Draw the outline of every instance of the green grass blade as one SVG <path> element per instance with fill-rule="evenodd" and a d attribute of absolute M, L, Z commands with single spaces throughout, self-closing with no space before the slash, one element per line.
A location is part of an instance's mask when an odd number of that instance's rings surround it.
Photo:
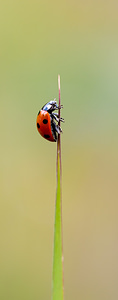
<path fill-rule="evenodd" d="M 58 137 L 57 146 L 57 185 L 56 196 L 55 213 L 54 242 L 53 264 L 53 281 L 52 296 L 52 300 L 62 300 L 64 299 L 64 295 L 63 276 L 63 252 L 62 233 L 62 208 L 61 189 L 61 137 L 59 133 Z M 58 76 L 59 94 L 59 108 L 61 104 L 60 101 L 60 76 Z M 60 108 L 59 110 L 59 118 L 60 116 Z"/>

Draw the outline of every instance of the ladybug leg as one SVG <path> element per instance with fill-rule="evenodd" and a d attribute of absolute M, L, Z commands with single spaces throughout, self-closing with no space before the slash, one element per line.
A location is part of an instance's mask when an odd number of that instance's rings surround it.
<path fill-rule="evenodd" d="M 55 124 L 55 129 L 59 135 L 62 131 L 62 130 L 60 126 Z"/>
<path fill-rule="evenodd" d="M 56 121 L 59 122 L 59 121 L 64 122 L 64 119 L 63 118 L 59 118 L 59 117 L 58 113 L 52 113 L 53 116 Z"/>
<path fill-rule="evenodd" d="M 57 116 L 58 118 L 58 113 L 52 113 L 52 114 Z"/>
<path fill-rule="evenodd" d="M 60 107 L 57 108 L 59 109 L 63 108 L 63 106 L 62 104 Z"/>
<path fill-rule="evenodd" d="M 62 118 L 58 119 L 62 122 L 65 122 L 64 118 Z"/>
<path fill-rule="evenodd" d="M 54 113 L 52 113 L 53 118 L 58 122 L 59 122 L 59 119 L 58 114 Z"/>
<path fill-rule="evenodd" d="M 57 110 L 63 108 L 63 105 L 59 106 L 58 106 L 54 109 Z"/>

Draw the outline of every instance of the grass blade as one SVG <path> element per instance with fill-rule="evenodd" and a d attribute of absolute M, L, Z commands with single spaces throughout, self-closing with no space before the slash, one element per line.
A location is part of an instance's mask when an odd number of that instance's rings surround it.
<path fill-rule="evenodd" d="M 62 231 L 62 196 L 61 185 L 62 187 L 61 180 L 62 175 L 61 166 L 61 136 L 62 135 L 58 134 L 57 147 L 57 163 L 56 167 L 57 175 L 57 185 L 56 196 L 55 213 L 54 242 L 53 264 L 53 281 L 52 296 L 52 300 L 63 300 L 64 298 L 64 292 L 63 273 L 63 250 Z M 61 106 L 60 91 L 60 75 L 58 75 L 58 79 L 59 97 L 59 107 Z M 59 119 L 60 117 L 60 108 L 59 110 Z M 59 125 L 60 127 L 60 123 L 59 121 Z"/>

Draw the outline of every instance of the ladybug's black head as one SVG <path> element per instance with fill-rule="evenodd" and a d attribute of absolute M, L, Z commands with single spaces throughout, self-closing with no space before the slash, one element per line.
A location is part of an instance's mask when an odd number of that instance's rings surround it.
<path fill-rule="evenodd" d="M 42 108 L 42 110 L 48 111 L 50 113 L 54 111 L 56 109 L 58 109 L 58 106 L 56 101 L 54 100 L 51 101 L 45 104 Z"/>

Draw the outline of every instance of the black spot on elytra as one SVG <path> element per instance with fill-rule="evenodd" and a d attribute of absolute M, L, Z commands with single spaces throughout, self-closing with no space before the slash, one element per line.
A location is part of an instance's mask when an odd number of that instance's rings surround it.
<path fill-rule="evenodd" d="M 48 122 L 47 118 L 46 120 L 45 118 L 43 121 L 44 124 L 47 124 Z"/>
<path fill-rule="evenodd" d="M 49 137 L 50 139 L 50 136 L 45 134 L 44 133 L 44 138 L 48 139 Z"/>
<path fill-rule="evenodd" d="M 37 127 L 40 128 L 39 122 L 38 124 L 37 122 Z"/>
<path fill-rule="evenodd" d="M 40 112 L 40 110 L 38 114 L 39 116 Z"/>

